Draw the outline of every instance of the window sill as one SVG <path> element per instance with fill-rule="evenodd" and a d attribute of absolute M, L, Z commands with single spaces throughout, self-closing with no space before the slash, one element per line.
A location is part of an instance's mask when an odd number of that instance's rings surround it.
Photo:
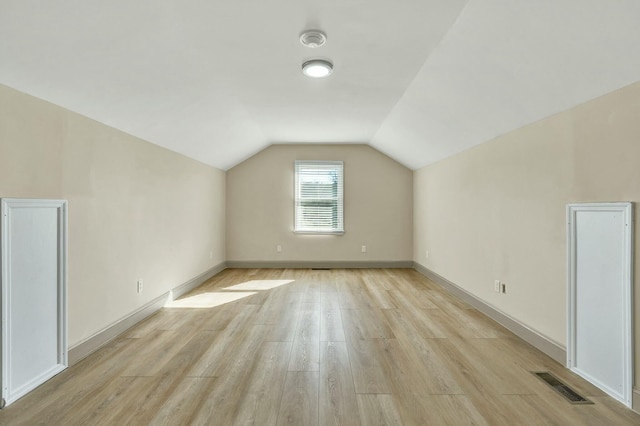
<path fill-rule="evenodd" d="M 296 234 L 317 235 L 342 235 L 346 233 L 343 231 L 331 231 L 305 230 L 294 230 L 293 232 Z"/>

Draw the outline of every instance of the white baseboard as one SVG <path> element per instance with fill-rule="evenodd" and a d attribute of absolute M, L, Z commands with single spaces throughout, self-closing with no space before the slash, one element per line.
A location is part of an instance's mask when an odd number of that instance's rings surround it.
<path fill-rule="evenodd" d="M 468 303 L 479 311 L 500 324 L 512 332 L 519 337 L 544 353 L 561 364 L 566 366 L 566 349 L 559 345 L 555 342 L 528 327 L 517 320 L 493 307 L 462 288 L 418 263 L 414 262 L 413 268 L 420 273 L 443 287 L 451 293 Z"/>
<path fill-rule="evenodd" d="M 171 290 L 174 299 L 178 298 L 194 289 L 202 284 L 214 276 L 218 274 L 224 270 L 228 268 L 227 262 L 223 262 L 219 264 L 208 270 L 196 277 L 178 286 Z"/>
<path fill-rule="evenodd" d="M 159 310 L 164 307 L 169 298 L 175 299 L 197 287 L 209 279 L 227 268 L 226 262 L 222 262 L 205 272 L 165 293 L 100 331 L 78 343 L 68 350 L 68 358 L 69 366 L 73 365 L 105 345 L 130 328 Z"/>
<path fill-rule="evenodd" d="M 253 269 L 268 268 L 277 269 L 281 268 L 292 269 L 323 268 L 348 269 L 370 268 L 374 269 L 383 268 L 413 268 L 413 261 L 227 261 L 227 268 L 248 269 Z"/>

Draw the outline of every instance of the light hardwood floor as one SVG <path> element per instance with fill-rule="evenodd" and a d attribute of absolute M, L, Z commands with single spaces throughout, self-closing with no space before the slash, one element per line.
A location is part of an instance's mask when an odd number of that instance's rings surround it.
<path fill-rule="evenodd" d="M 205 304 L 241 296 L 238 300 L 207 308 L 165 308 L 98 351 L 0 412 L 0 424 L 22 425 L 135 425 L 158 424 L 232 425 L 236 424 L 359 425 L 467 425 L 625 425 L 640 424 L 640 417 L 481 314 L 414 271 L 401 269 L 337 270 L 320 271 L 308 270 L 226 270 L 185 297 L 192 304 Z M 530 372 L 549 370 L 596 404 L 592 405 L 570 405 Z"/>

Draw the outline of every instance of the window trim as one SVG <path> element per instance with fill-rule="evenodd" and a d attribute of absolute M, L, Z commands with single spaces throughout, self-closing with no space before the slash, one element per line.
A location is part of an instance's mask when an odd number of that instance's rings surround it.
<path fill-rule="evenodd" d="M 326 161 L 304 160 L 294 160 L 294 195 L 293 206 L 294 210 L 293 215 L 293 232 L 297 234 L 318 235 L 342 235 L 345 233 L 344 220 L 344 161 Z M 338 201 L 341 205 L 341 217 L 338 222 L 341 226 L 342 229 L 325 230 L 319 229 L 297 229 L 297 217 L 299 201 L 298 198 L 298 191 L 299 187 L 298 180 L 298 169 L 299 165 L 334 166 L 340 166 L 341 176 L 340 194 L 338 196 Z"/>

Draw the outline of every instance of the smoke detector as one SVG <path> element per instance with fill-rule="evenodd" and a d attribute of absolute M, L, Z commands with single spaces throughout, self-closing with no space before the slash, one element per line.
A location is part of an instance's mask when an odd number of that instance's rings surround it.
<path fill-rule="evenodd" d="M 312 48 L 316 48 L 324 45 L 327 39 L 325 34 L 321 31 L 317 30 L 308 30 L 303 32 L 300 36 L 300 41 L 305 47 Z"/>

